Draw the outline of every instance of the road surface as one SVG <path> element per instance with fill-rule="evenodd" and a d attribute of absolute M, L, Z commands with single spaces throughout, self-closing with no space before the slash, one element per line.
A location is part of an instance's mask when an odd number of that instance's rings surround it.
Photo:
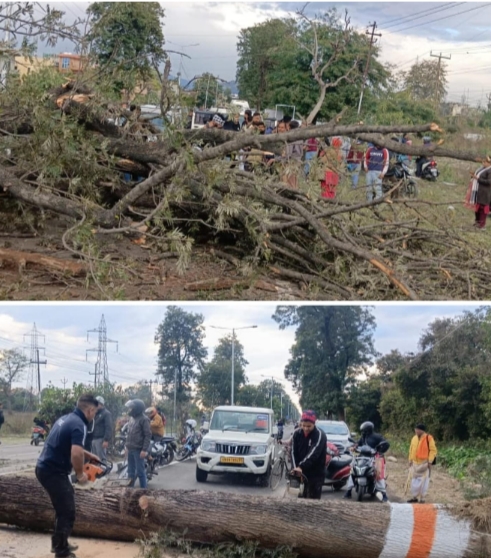
<path fill-rule="evenodd" d="M 42 450 L 43 445 L 35 446 L 31 446 L 28 439 L 24 441 L 15 441 L 18 443 L 15 443 L 9 440 L 3 440 L 0 446 L 0 475 L 11 474 L 34 467 L 38 457 Z"/>

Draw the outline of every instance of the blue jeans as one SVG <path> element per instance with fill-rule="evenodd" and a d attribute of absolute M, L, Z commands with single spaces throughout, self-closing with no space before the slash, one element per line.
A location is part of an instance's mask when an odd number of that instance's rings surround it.
<path fill-rule="evenodd" d="M 139 479 L 140 487 L 145 489 L 147 486 L 147 480 L 145 470 L 145 460 L 140 457 L 141 450 L 128 450 L 128 477 L 131 481 L 130 486 L 134 486 L 137 477 Z"/>
<path fill-rule="evenodd" d="M 351 173 L 352 188 L 357 188 L 358 184 L 361 167 L 361 163 L 348 163 L 347 167 L 349 172 Z"/>
<path fill-rule="evenodd" d="M 308 176 L 310 172 L 310 161 L 317 157 L 317 151 L 309 151 L 305 152 L 305 160 L 306 162 L 304 166 L 304 172 L 305 176 Z"/>
<path fill-rule="evenodd" d="M 367 201 L 371 201 L 383 197 L 382 186 L 382 180 L 383 179 L 379 178 L 381 171 L 367 171 L 366 176 L 366 193 Z"/>

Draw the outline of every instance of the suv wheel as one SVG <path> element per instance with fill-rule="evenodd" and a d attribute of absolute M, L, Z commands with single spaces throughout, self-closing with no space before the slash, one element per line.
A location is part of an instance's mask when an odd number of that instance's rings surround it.
<path fill-rule="evenodd" d="M 207 481 L 208 472 L 203 470 L 201 470 L 197 465 L 196 470 L 196 478 L 197 482 L 201 482 L 202 483 Z"/>
<path fill-rule="evenodd" d="M 271 463 L 271 459 L 268 464 L 267 471 L 261 475 L 260 476 L 260 485 L 263 487 L 269 487 L 271 475 L 272 468 Z"/>

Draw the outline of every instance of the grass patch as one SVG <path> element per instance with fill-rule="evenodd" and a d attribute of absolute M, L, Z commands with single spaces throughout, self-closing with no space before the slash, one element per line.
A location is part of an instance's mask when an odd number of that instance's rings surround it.
<path fill-rule="evenodd" d="M 10 414 L 6 412 L 5 415 L 5 422 L 2 429 L 2 433 L 7 436 L 30 436 L 33 424 L 33 420 L 37 413 L 29 412 L 13 412 Z"/>

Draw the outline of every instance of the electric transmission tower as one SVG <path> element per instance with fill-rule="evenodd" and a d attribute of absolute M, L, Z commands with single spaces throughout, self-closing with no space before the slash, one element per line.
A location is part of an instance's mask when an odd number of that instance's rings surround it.
<path fill-rule="evenodd" d="M 118 351 L 118 342 L 107 338 L 107 330 L 104 316 L 103 314 L 98 328 L 87 331 L 87 342 L 89 339 L 89 333 L 98 333 L 98 347 L 89 349 L 86 350 L 86 361 L 88 351 L 97 351 L 97 359 L 95 365 L 94 372 L 89 374 L 94 376 L 94 386 L 96 389 L 98 385 L 104 385 L 109 382 L 109 373 L 107 361 L 107 343 L 116 343 L 116 351 Z"/>
<path fill-rule="evenodd" d="M 45 351 L 44 347 L 39 347 L 39 338 L 43 337 L 43 344 L 45 341 L 45 336 L 38 331 L 34 322 L 33 328 L 29 334 L 24 334 L 24 341 L 26 337 L 30 337 L 30 352 L 29 369 L 27 378 L 26 393 L 24 401 L 24 409 L 30 408 L 31 410 L 33 397 L 36 393 L 38 397 L 39 404 L 41 404 L 41 396 L 42 388 L 40 366 L 41 364 L 46 365 L 47 363 L 46 359 L 40 361 L 40 351 Z M 29 394 L 29 403 L 27 400 Z"/>

